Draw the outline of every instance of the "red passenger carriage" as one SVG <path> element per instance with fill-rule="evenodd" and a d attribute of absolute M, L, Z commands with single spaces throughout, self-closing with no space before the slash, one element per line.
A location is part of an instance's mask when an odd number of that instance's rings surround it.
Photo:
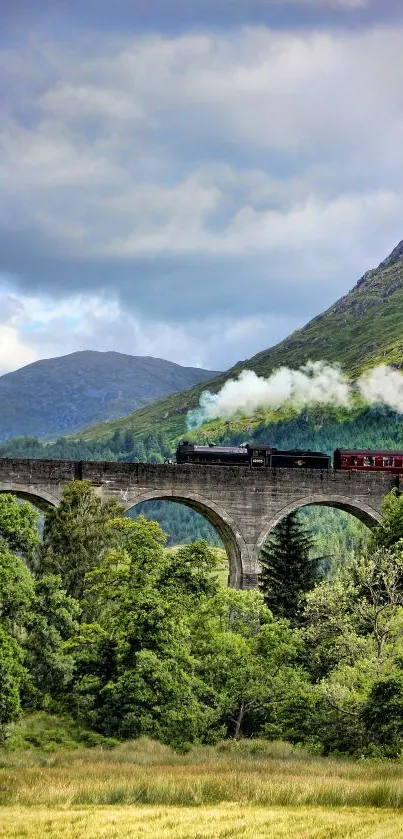
<path fill-rule="evenodd" d="M 403 473 L 403 451 L 370 450 L 336 449 L 334 453 L 334 460 L 333 464 L 335 469 L 355 471 L 384 471 L 394 473 Z"/>

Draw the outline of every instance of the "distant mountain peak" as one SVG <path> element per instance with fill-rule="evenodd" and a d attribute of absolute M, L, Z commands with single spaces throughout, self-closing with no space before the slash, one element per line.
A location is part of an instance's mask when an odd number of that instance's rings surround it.
<path fill-rule="evenodd" d="M 134 356 L 112 351 L 101 352 L 92 350 L 82 350 L 58 357 L 34 362 L 16 371 L 0 376 L 0 441 L 15 436 L 25 435 L 46 436 L 57 436 L 75 431 L 95 422 L 108 422 L 163 397 L 210 379 L 214 372 L 197 368 L 185 367 L 166 360 L 147 356 Z"/>

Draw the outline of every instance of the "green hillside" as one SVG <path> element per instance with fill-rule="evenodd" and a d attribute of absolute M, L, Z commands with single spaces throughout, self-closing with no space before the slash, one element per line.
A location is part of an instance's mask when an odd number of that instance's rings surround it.
<path fill-rule="evenodd" d="M 188 410 L 197 406 L 201 393 L 205 390 L 218 391 L 227 379 L 235 377 L 244 369 L 254 370 L 258 375 L 267 376 L 277 367 L 282 365 L 297 368 L 309 360 L 323 360 L 340 363 L 345 371 L 353 378 L 363 370 L 381 363 L 403 365 L 403 343 L 402 324 L 403 302 L 403 240 L 376 269 L 366 272 L 353 289 L 324 312 L 274 347 L 264 350 L 249 360 L 238 364 L 227 372 L 196 386 L 158 401 L 121 419 L 99 423 L 80 433 L 80 438 L 86 440 L 105 440 L 114 432 L 132 432 L 137 441 L 148 435 L 162 433 L 172 444 L 186 433 L 186 417 Z M 236 423 L 239 433 L 251 431 L 255 425 L 276 418 L 262 412 L 258 416 Z M 223 423 L 216 423 L 208 427 L 210 439 L 223 434 Z M 285 419 L 282 413 L 276 419 Z"/>
<path fill-rule="evenodd" d="M 122 417 L 152 402 L 211 378 L 217 372 L 183 366 L 158 358 L 132 356 L 116 352 L 80 351 L 60 357 L 41 360 L 0 377 L 0 442 L 21 435 L 35 435 L 41 438 L 54 438 L 62 434 L 78 434 L 80 429 L 93 423 Z"/>

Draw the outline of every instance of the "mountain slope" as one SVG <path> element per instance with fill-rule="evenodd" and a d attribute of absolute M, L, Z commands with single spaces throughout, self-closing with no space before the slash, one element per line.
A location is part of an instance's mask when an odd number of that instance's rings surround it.
<path fill-rule="evenodd" d="M 324 359 L 330 362 L 340 362 L 345 370 L 353 376 L 365 369 L 379 363 L 400 364 L 403 360 L 403 341 L 402 326 L 403 304 L 403 240 L 378 267 L 365 273 L 353 289 L 322 314 L 316 317 L 305 326 L 274 347 L 261 352 L 241 366 L 253 370 L 262 375 L 268 375 L 273 368 L 281 364 L 296 368 L 309 359 L 316 360 Z"/>
<path fill-rule="evenodd" d="M 90 423 L 121 416 L 164 396 L 187 388 L 212 376 L 212 371 L 182 366 L 162 359 L 147 357 L 137 357 L 114 352 L 85 351 L 36 362 L 16 371 L 0 377 L 0 440 L 22 435 L 34 435 L 39 437 L 54 436 L 74 431 Z"/>
<path fill-rule="evenodd" d="M 81 437 L 88 440 L 103 440 L 116 430 L 124 431 L 130 429 L 138 439 L 144 436 L 152 426 L 154 432 L 163 431 L 173 442 L 186 432 L 186 411 L 197 406 L 200 395 L 206 389 L 216 392 L 221 388 L 225 381 L 238 375 L 242 369 L 251 369 L 260 375 L 267 376 L 277 367 L 281 365 L 297 368 L 310 359 L 341 363 L 345 371 L 353 377 L 362 370 L 380 363 L 403 365 L 403 343 L 402 324 L 403 302 L 403 240 L 378 267 L 365 273 L 352 290 L 334 304 L 325 312 L 275 346 L 259 353 L 249 360 L 238 364 L 227 372 L 180 393 L 175 394 L 120 420 L 87 428 Z"/>

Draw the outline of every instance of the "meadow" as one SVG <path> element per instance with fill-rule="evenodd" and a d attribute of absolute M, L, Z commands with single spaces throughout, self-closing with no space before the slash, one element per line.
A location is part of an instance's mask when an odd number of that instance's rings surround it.
<path fill-rule="evenodd" d="M 228 839 L 234 837 L 271 839 L 313 837 L 335 839 L 346 837 L 403 837 L 403 764 L 398 761 L 351 761 L 318 757 L 285 743 L 260 741 L 226 742 L 213 747 L 199 747 L 180 755 L 168 747 L 143 738 L 111 748 L 77 748 L 69 750 L 43 751 L 35 749 L 0 750 L 0 837 L 11 839 L 50 837 L 57 839 L 147 837 L 167 839 Z"/>

